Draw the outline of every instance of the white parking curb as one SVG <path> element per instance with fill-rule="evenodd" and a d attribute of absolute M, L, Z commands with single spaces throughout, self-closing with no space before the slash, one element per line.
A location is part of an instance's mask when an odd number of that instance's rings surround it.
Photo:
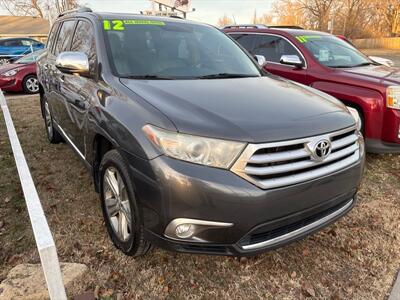
<path fill-rule="evenodd" d="M 388 300 L 400 300 L 400 271 L 397 276 L 397 278 L 395 282 L 392 290 Z"/>
<path fill-rule="evenodd" d="M 8 108 L 6 100 L 0 89 L 0 104 L 3 114 L 15 160 L 30 219 L 40 258 L 50 297 L 53 300 L 62 300 L 67 299 L 61 273 L 60 266 L 54 241 L 45 216 L 43 210 L 41 203 L 22 149 Z"/>

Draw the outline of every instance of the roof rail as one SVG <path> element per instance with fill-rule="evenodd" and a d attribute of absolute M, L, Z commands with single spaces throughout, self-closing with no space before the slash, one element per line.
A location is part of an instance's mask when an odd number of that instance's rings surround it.
<path fill-rule="evenodd" d="M 172 18 L 181 19 L 185 19 L 181 17 L 182 16 L 176 15 L 171 15 L 168 17 Z"/>
<path fill-rule="evenodd" d="M 249 28 L 260 29 L 264 29 L 268 28 L 268 26 L 261 24 L 235 24 L 233 25 L 227 25 L 222 27 L 222 29 L 242 28 Z"/>
<path fill-rule="evenodd" d="M 93 12 L 90 8 L 86 7 L 78 7 L 80 8 L 65 11 L 58 15 L 58 18 L 63 16 L 66 15 L 74 13 L 92 12 Z"/>
<path fill-rule="evenodd" d="M 286 29 L 304 29 L 303 27 L 294 25 L 270 25 L 272 26 L 268 26 L 268 28 L 275 29 L 281 29 L 279 28 Z"/>

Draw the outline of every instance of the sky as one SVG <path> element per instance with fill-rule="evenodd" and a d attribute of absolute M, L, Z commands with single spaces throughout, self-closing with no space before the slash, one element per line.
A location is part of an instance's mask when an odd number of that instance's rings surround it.
<path fill-rule="evenodd" d="M 234 17 L 237 23 L 248 23 L 252 20 L 255 10 L 257 11 L 257 15 L 260 16 L 265 13 L 268 13 L 274 0 L 192 0 L 192 7 L 197 10 L 188 14 L 188 19 L 215 24 L 217 24 L 218 19 L 226 14 L 226 15 L 232 19 Z M 80 3 L 88 6 L 95 11 L 122 12 L 127 12 L 138 13 L 141 11 L 151 9 L 150 1 L 146 0 L 79 0 Z M 5 14 L 6 12 L 0 8 L 0 14 Z"/>

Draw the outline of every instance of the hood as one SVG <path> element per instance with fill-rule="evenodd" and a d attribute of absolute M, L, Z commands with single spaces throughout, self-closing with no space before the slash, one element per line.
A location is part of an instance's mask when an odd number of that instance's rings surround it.
<path fill-rule="evenodd" d="M 393 84 L 400 85 L 400 68 L 386 66 L 382 65 L 377 66 L 371 65 L 373 66 L 359 67 L 355 68 L 343 69 L 343 72 L 360 75 L 364 80 L 366 79 L 374 82 L 378 82 L 384 84 Z"/>
<path fill-rule="evenodd" d="M 121 79 L 122 84 L 163 112 L 175 125 L 179 132 L 198 135 L 233 140 L 251 142 L 267 142 L 293 139 L 322 134 L 354 125 L 354 120 L 343 105 L 329 96 L 323 97 L 321 92 L 314 93 L 312 89 L 276 77 L 257 77 L 251 78 L 196 80 L 141 80 Z"/>
<path fill-rule="evenodd" d="M 7 64 L 5 65 L 0 66 L 0 74 L 1 74 L 13 69 L 18 68 L 24 65 L 18 64 Z"/>

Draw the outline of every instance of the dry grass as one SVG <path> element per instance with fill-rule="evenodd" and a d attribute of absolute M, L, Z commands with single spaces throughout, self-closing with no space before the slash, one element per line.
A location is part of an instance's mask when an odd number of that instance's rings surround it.
<path fill-rule="evenodd" d="M 107 236 L 102 218 L 99 200 L 86 170 L 69 147 L 64 144 L 54 146 L 47 143 L 37 97 L 8 99 L 15 125 L 58 248 L 61 261 L 85 263 L 90 269 L 90 273 L 74 293 L 97 289 L 103 299 L 111 299 L 119 293 L 124 299 L 139 298 L 252 298 L 301 299 L 309 297 L 324 299 L 383 299 L 388 296 L 397 270 L 400 265 L 400 160 L 398 155 L 368 155 L 366 174 L 359 195 L 359 202 L 351 213 L 332 226 L 313 236 L 280 249 L 241 261 L 234 258 L 179 254 L 157 249 L 144 258 L 134 259 L 124 256 L 114 249 Z M 28 220 L 8 144 L 4 140 L 4 124 L 0 122 L 0 219 L 6 223 L 0 234 L 0 280 L 18 263 L 39 261 L 33 242 Z"/>

